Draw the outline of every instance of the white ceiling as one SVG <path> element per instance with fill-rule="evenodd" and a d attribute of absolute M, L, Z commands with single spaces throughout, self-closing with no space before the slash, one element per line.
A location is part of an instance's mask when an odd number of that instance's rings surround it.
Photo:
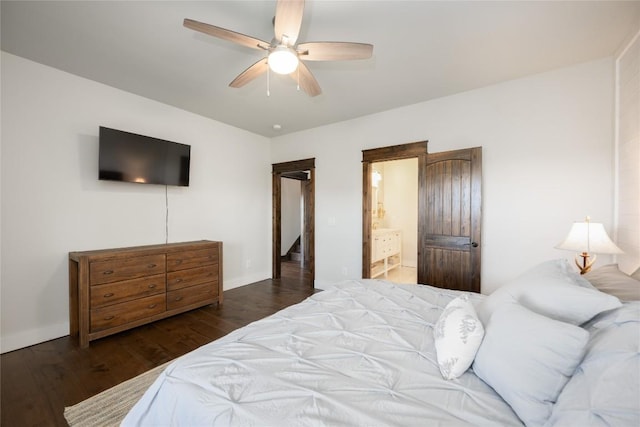
<path fill-rule="evenodd" d="M 287 76 L 271 75 L 271 96 L 266 95 L 266 75 L 239 89 L 227 87 L 234 77 L 262 57 L 263 53 L 195 32 L 182 26 L 184 17 L 209 23 L 271 42 L 275 1 L 1 1 L 1 44 L 4 51 L 269 137 L 332 123 L 481 87 L 503 81 L 613 55 L 640 26 L 640 1 L 532 1 L 465 2 L 453 1 L 307 1 L 299 41 L 350 41 L 374 44 L 373 58 L 360 61 L 307 63 L 324 91 L 313 99 L 296 90 L 296 82 Z M 279 132 L 273 129 L 274 123 L 283 126 Z"/>

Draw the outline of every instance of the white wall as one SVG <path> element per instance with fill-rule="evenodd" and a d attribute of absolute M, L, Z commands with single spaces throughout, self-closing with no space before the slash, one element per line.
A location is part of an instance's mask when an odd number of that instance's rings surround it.
<path fill-rule="evenodd" d="M 429 152 L 436 152 L 480 146 L 483 150 L 482 291 L 488 293 L 534 264 L 552 258 L 573 258 L 573 254 L 553 248 L 566 235 L 573 221 L 581 220 L 587 214 L 595 221 L 603 222 L 610 232 L 613 221 L 613 144 L 614 63 L 611 57 L 406 107 L 272 139 L 272 163 L 315 157 L 316 161 L 316 286 L 323 287 L 336 280 L 359 277 L 361 269 L 361 159 L 361 150 L 425 140 L 429 140 Z M 596 266 L 610 261 L 609 257 L 601 256 Z"/>
<path fill-rule="evenodd" d="M 270 277 L 271 228 L 271 184 L 268 139 L 144 98 L 38 64 L 3 52 L 1 59 L 2 146 L 1 185 L 2 204 L 1 211 L 1 348 L 4 352 L 68 334 L 68 251 L 165 243 L 165 186 L 98 181 L 97 177 L 98 127 L 102 125 L 192 145 L 190 187 L 168 187 L 169 211 L 169 242 L 205 239 L 224 241 L 224 288 L 228 289 Z M 242 173 L 237 173 L 237 164 L 243 164 Z"/>
<path fill-rule="evenodd" d="M 640 267 L 640 34 L 639 32 L 616 59 L 616 149 L 617 153 L 616 172 L 616 223 L 617 229 L 616 238 L 618 244 L 625 253 L 616 257 L 620 269 L 630 274 Z"/>
<path fill-rule="evenodd" d="M 286 255 L 288 251 L 296 240 L 301 236 L 302 210 L 301 201 L 301 181 L 293 179 L 281 178 L 281 255 Z"/>
<path fill-rule="evenodd" d="M 605 59 L 281 137 L 270 140 L 220 123 L 4 53 L 1 58 L 2 110 L 0 245 L 1 351 L 6 351 L 68 334 L 67 255 L 69 251 L 165 242 L 165 187 L 97 181 L 97 126 L 103 125 L 193 145 L 190 188 L 169 187 L 169 242 L 208 239 L 224 241 L 225 289 L 270 277 L 271 219 L 270 163 L 315 157 L 316 163 L 316 285 L 322 287 L 339 279 L 361 277 L 361 150 L 429 139 L 429 152 L 483 146 L 483 292 L 488 293 L 529 266 L 547 259 L 574 255 L 553 248 L 567 233 L 571 223 L 587 214 L 610 230 L 613 222 L 613 59 Z M 236 165 L 244 164 L 243 174 L 236 174 Z M 604 264 L 611 259 L 600 257 L 597 264 Z"/>

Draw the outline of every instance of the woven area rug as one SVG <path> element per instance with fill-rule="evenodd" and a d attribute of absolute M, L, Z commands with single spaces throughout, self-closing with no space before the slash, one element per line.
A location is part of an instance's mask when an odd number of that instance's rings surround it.
<path fill-rule="evenodd" d="M 104 391 L 75 405 L 65 408 L 64 416 L 71 427 L 93 427 L 118 426 L 132 407 L 140 399 L 142 395 L 170 362 L 168 362 Z"/>

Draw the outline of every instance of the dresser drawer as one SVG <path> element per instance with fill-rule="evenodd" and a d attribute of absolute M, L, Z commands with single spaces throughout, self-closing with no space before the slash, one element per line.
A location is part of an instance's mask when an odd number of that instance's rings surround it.
<path fill-rule="evenodd" d="M 218 278 L 217 274 L 218 268 L 217 263 L 215 264 L 206 266 L 171 272 L 167 273 L 167 290 L 170 291 L 205 283 L 214 283 L 217 287 Z"/>
<path fill-rule="evenodd" d="M 213 264 L 218 262 L 218 251 L 217 247 L 212 246 L 212 247 L 200 249 L 168 253 L 167 256 L 167 272 L 182 270 L 201 266 L 207 264 Z"/>
<path fill-rule="evenodd" d="M 165 275 L 161 274 L 153 276 L 130 280 L 112 283 L 93 286 L 90 289 L 90 300 L 91 308 L 96 308 L 106 306 L 161 293 L 165 293 L 166 289 L 165 280 Z"/>
<path fill-rule="evenodd" d="M 109 283 L 141 277 L 165 273 L 165 254 L 153 255 L 133 257 L 124 259 L 101 261 L 95 261 L 90 263 L 90 285 L 95 285 Z"/>
<path fill-rule="evenodd" d="M 178 290 L 167 292 L 167 310 L 171 310 L 190 305 L 206 300 L 212 299 L 217 297 L 217 285 L 210 283 L 198 285 L 180 289 Z"/>
<path fill-rule="evenodd" d="M 91 331 L 95 332 L 149 317 L 164 312 L 166 305 L 166 294 L 159 294 L 113 305 L 99 308 L 91 310 L 90 318 L 91 327 Z"/>

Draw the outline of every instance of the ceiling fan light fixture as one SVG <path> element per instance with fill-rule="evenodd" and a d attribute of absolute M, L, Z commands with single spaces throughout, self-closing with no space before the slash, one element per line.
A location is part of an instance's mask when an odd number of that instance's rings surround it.
<path fill-rule="evenodd" d="M 305 0 L 278 0 L 276 4 L 276 11 L 273 21 L 274 36 L 271 43 L 224 28 L 186 18 L 182 21 L 184 26 L 193 30 L 237 44 L 264 52 L 263 57 L 241 73 L 228 86 L 240 88 L 265 73 L 267 77 L 267 95 L 269 95 L 269 77 L 272 71 L 279 74 L 287 74 L 297 82 L 297 87 L 312 97 L 320 95 L 322 91 L 316 79 L 304 63 L 299 63 L 300 59 L 307 61 L 336 61 L 362 59 L 369 59 L 372 55 L 373 45 L 364 43 L 342 42 L 313 42 L 297 43 L 300 32 L 304 10 Z"/>
<path fill-rule="evenodd" d="M 274 72 L 280 74 L 289 74 L 297 69 L 299 60 L 295 51 L 288 47 L 280 45 L 273 49 L 268 56 L 268 64 L 270 69 Z"/>

